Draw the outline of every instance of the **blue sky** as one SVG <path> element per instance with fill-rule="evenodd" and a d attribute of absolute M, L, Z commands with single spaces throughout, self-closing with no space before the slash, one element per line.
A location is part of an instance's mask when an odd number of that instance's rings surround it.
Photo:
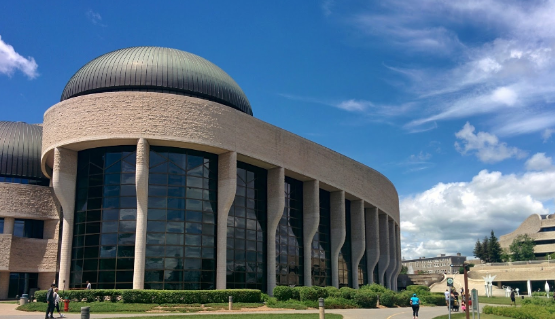
<path fill-rule="evenodd" d="M 40 123 L 44 112 L 58 101 L 65 84 L 80 67 L 101 54 L 129 46 L 150 45 L 176 48 L 202 56 L 225 70 L 243 89 L 250 101 L 256 117 L 337 151 L 380 171 L 394 183 L 400 195 L 403 253 L 404 258 L 461 252 L 470 256 L 476 239 L 485 237 L 492 228 L 498 236 L 513 231 L 528 215 L 553 213 L 555 191 L 555 169 L 552 163 L 555 122 L 555 87 L 553 83 L 555 61 L 555 1 L 436 1 L 432 0 L 346 1 L 177 1 L 171 2 L 135 1 L 131 3 L 108 1 L 81 1 L 63 2 L 21 1 L 0 3 L 0 120 Z"/>

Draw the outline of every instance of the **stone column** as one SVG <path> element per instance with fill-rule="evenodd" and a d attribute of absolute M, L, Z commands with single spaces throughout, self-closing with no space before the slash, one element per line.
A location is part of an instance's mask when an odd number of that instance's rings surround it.
<path fill-rule="evenodd" d="M 281 166 L 268 170 L 267 185 L 267 291 L 270 296 L 273 296 L 273 290 L 276 285 L 276 236 L 277 228 L 284 212 L 285 201 L 284 178 L 285 180 L 284 170 Z"/>
<path fill-rule="evenodd" d="M 368 282 L 370 284 L 374 283 L 374 269 L 378 262 L 380 255 L 379 233 L 379 229 L 378 208 L 365 208 L 365 229 L 367 262 Z"/>
<path fill-rule="evenodd" d="M 303 263 L 304 285 L 309 287 L 312 286 L 311 269 L 312 271 L 312 243 L 314 236 L 318 229 L 320 213 L 319 198 L 319 180 L 311 180 L 303 183 L 303 244 L 304 250 Z"/>
<path fill-rule="evenodd" d="M 217 197 L 218 201 L 217 224 L 217 252 L 216 289 L 226 289 L 226 282 L 227 234 L 227 221 L 230 208 L 232 205 L 236 194 L 237 178 L 237 152 L 227 152 L 218 156 L 218 193 Z"/>
<path fill-rule="evenodd" d="M 149 169 L 149 155 L 150 147 L 148 142 L 145 138 L 140 138 L 137 143 L 136 160 L 136 187 L 137 209 L 136 231 L 135 250 L 133 285 L 133 289 L 144 289 L 145 263 L 146 240 L 148 213 L 148 191 Z"/>
<path fill-rule="evenodd" d="M 62 236 L 60 248 L 60 267 L 59 271 L 58 284 L 61 289 L 65 289 L 69 288 L 69 284 L 70 274 L 74 219 L 76 188 L 77 166 L 78 152 L 60 148 L 55 148 L 54 153 L 54 165 L 52 177 L 52 186 L 55 194 L 62 207 Z"/>
<path fill-rule="evenodd" d="M 359 288 L 358 279 L 358 267 L 361 260 L 364 254 L 365 250 L 365 234 L 364 211 L 364 200 L 357 200 L 355 201 L 351 201 L 351 246 L 352 264 L 352 268 L 351 272 L 352 274 L 353 288 L 357 289 Z"/>
<path fill-rule="evenodd" d="M 330 197 L 330 209 L 331 237 L 330 239 L 331 243 L 331 268 L 332 286 L 339 288 L 339 283 L 338 260 L 340 251 L 345 241 L 346 231 L 345 208 L 345 191 L 337 191 L 335 192 L 331 192 Z"/>
<path fill-rule="evenodd" d="M 10 272 L 6 271 L 7 272 L 0 272 L 0 299 L 8 299 L 9 285 Z"/>
<path fill-rule="evenodd" d="M 3 233 L 6 234 L 13 235 L 14 230 L 14 226 L 15 218 L 11 217 L 5 217 L 4 220 L 4 228 Z"/>
<path fill-rule="evenodd" d="M 385 274 L 388 267 L 389 261 L 389 236 L 388 215 L 382 213 L 378 215 L 379 221 L 379 233 L 380 255 L 378 265 L 379 268 L 378 279 L 379 284 L 386 287 L 386 281 Z"/>
<path fill-rule="evenodd" d="M 396 271 L 396 266 L 397 262 L 396 257 L 397 253 L 396 244 L 395 227 L 395 223 L 393 219 L 388 219 L 388 227 L 389 249 L 389 261 L 388 266 L 386 272 L 386 288 L 393 290 L 393 285 L 392 280 Z"/>

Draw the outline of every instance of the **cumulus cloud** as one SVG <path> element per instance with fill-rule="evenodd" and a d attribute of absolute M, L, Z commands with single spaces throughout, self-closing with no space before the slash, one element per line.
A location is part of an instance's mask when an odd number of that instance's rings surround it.
<path fill-rule="evenodd" d="M 443 253 L 453 254 L 459 252 L 470 257 L 476 240 L 488 235 L 492 227 L 496 235 L 500 236 L 511 232 L 519 226 L 521 222 L 531 214 L 545 214 L 550 213 L 545 203 L 555 198 L 555 171 L 542 171 L 530 172 L 520 175 L 511 174 L 505 175 L 500 172 L 492 172 L 482 170 L 468 182 L 448 183 L 440 183 L 428 190 L 402 199 L 400 203 L 401 217 L 401 230 L 405 239 L 402 244 L 403 257 L 409 259 L 425 256 L 433 256 Z"/>
<path fill-rule="evenodd" d="M 0 35 L 0 73 L 10 76 L 17 70 L 23 72 L 28 78 L 32 79 L 36 78 L 38 74 L 37 70 L 38 66 L 33 57 L 28 57 L 26 58 L 17 53 L 14 48 L 10 45 L 4 42 Z"/>
<path fill-rule="evenodd" d="M 545 153 L 538 153 L 534 155 L 531 158 L 526 161 L 525 166 L 527 170 L 538 171 L 549 171 L 555 169 L 555 168 L 552 164 L 552 158 L 545 155 Z"/>
<path fill-rule="evenodd" d="M 455 141 L 455 147 L 457 151 L 464 155 L 469 154 L 475 154 L 479 160 L 485 163 L 496 163 L 512 157 L 519 158 L 523 158 L 527 156 L 527 153 L 515 147 L 509 147 L 506 143 L 500 142 L 496 135 L 485 132 L 481 132 L 475 133 L 475 127 L 471 125 L 467 122 L 461 130 L 454 135 L 461 141 L 462 145 Z"/>

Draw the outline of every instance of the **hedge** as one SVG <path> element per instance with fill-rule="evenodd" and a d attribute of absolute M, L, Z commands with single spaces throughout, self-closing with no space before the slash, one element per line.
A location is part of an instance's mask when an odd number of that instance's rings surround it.
<path fill-rule="evenodd" d="M 261 291 L 252 289 L 207 290 L 139 290 L 96 289 L 92 290 L 79 290 L 59 291 L 60 296 L 65 299 L 69 299 L 73 301 L 85 301 L 87 302 L 108 300 L 113 301 L 120 299 L 126 303 L 149 303 L 162 304 L 166 303 L 187 304 L 200 303 L 198 304 L 213 303 L 223 303 L 228 302 L 228 297 L 232 296 L 234 302 L 243 302 L 248 303 L 261 301 Z M 46 302 L 46 295 L 47 291 L 36 291 L 35 296 L 38 302 Z"/>
<path fill-rule="evenodd" d="M 360 306 L 364 308 L 376 308 L 377 306 L 377 294 L 371 291 L 367 290 L 360 290 L 355 294 L 354 299 L 354 301 Z"/>
<path fill-rule="evenodd" d="M 357 291 L 358 290 L 351 288 L 347 287 L 343 287 L 339 289 L 341 298 L 352 300 L 354 297 Z"/>
<path fill-rule="evenodd" d="M 533 306 L 511 307 L 498 307 L 486 306 L 482 309 L 485 314 L 491 314 L 518 319 L 555 319 L 555 307 L 541 307 Z"/>
<path fill-rule="evenodd" d="M 286 301 L 293 298 L 293 289 L 287 286 L 276 286 L 273 291 L 274 297 L 279 301 Z"/>
<path fill-rule="evenodd" d="M 418 296 L 422 301 L 423 304 L 441 306 L 445 306 L 446 304 L 445 297 L 442 293 L 442 295 L 434 294 L 429 294 L 431 295 Z"/>

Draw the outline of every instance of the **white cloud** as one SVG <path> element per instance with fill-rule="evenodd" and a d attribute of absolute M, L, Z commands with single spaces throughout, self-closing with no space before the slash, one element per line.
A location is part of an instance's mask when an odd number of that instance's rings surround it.
<path fill-rule="evenodd" d="M 349 100 L 343 101 L 335 105 L 338 108 L 348 111 L 363 111 L 370 107 L 374 105 L 371 102 L 367 101 L 363 101 L 351 99 L 352 100 Z"/>
<path fill-rule="evenodd" d="M 29 57 L 25 58 L 15 51 L 15 49 L 10 45 L 4 42 L 0 35 L 0 73 L 10 76 L 18 69 L 31 79 L 35 78 L 39 75 L 37 71 L 38 66 L 33 57 Z"/>
<path fill-rule="evenodd" d="M 555 169 L 555 168 L 552 164 L 552 158 L 550 157 L 546 157 L 545 153 L 536 153 L 536 154 L 526 161 L 525 166 L 527 170 L 538 171 L 549 171 Z"/>
<path fill-rule="evenodd" d="M 512 157 L 519 158 L 523 158 L 527 156 L 527 153 L 515 147 L 510 147 L 505 143 L 499 142 L 499 139 L 495 135 L 485 132 L 474 133 L 475 127 L 471 125 L 467 122 L 461 130 L 454 135 L 459 139 L 462 140 L 462 146 L 457 142 L 455 142 L 455 147 L 457 151 L 464 155 L 471 153 L 475 154 L 479 159 L 481 161 L 487 163 L 495 163 Z"/>
<path fill-rule="evenodd" d="M 426 152 L 421 151 L 417 154 L 414 154 L 410 155 L 409 160 L 412 161 L 420 162 L 429 160 L 432 156 L 431 154 Z"/>
<path fill-rule="evenodd" d="M 95 25 L 101 26 L 102 27 L 106 27 L 107 25 L 102 23 L 102 17 L 99 13 L 89 9 L 86 13 L 87 18 Z"/>
<path fill-rule="evenodd" d="M 550 138 L 555 131 L 555 130 L 548 128 L 544 130 L 542 134 L 543 142 L 546 143 Z"/>
<path fill-rule="evenodd" d="M 421 193 L 401 199 L 400 205 L 401 215 L 401 229 L 405 239 L 402 243 L 403 257 L 407 259 L 422 256 L 434 256 L 441 253 L 453 254 L 460 251 L 466 255 L 471 255 L 476 240 L 488 235 L 492 228 L 498 237 L 513 231 L 531 214 L 547 214 L 549 210 L 544 203 L 555 199 L 555 171 L 529 172 L 522 175 L 504 175 L 500 172 L 490 172 L 484 169 L 469 182 L 447 183 L 440 183 Z"/>

